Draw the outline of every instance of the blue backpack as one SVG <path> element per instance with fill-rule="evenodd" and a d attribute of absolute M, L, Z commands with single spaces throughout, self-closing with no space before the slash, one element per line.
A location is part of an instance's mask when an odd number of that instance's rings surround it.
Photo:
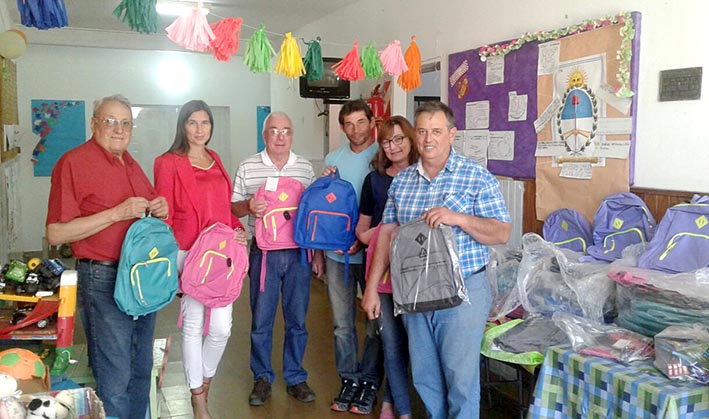
<path fill-rule="evenodd" d="M 543 236 L 545 240 L 560 247 L 566 248 L 579 253 L 586 253 L 588 248 L 593 242 L 593 230 L 589 221 L 580 213 L 574 209 L 564 208 L 555 211 L 550 214 L 545 221 L 543 227 Z"/>
<path fill-rule="evenodd" d="M 338 171 L 331 175 L 318 178 L 303 192 L 297 214 L 294 235 L 294 241 L 303 251 L 303 257 L 305 261 L 305 249 L 324 250 L 340 250 L 344 252 L 345 264 L 345 278 L 347 282 L 348 275 L 349 259 L 348 250 L 356 240 L 355 231 L 359 216 L 357 196 L 351 183 L 340 178 Z"/>
<path fill-rule="evenodd" d="M 676 205 L 667 210 L 658 227 L 657 231 L 648 248 L 640 257 L 638 261 L 638 266 L 647 269 L 654 269 L 672 273 L 691 272 L 704 267 L 709 267 L 709 196 L 703 196 L 695 195 L 690 203 L 685 203 Z"/>
<path fill-rule="evenodd" d="M 630 192 L 623 192 L 607 196 L 601 203 L 594 217 L 593 241 L 594 245 L 588 248 L 588 254 L 599 260 L 611 262 L 617 259 L 621 258 L 623 249 L 630 245 L 650 241 L 654 235 L 656 223 L 652 215 L 642 199 Z"/>
<path fill-rule="evenodd" d="M 120 310 L 136 319 L 140 316 L 153 313 L 171 302 L 176 293 L 178 285 L 178 277 L 176 259 L 179 248 L 170 226 L 155 217 L 143 217 L 133 223 L 127 232 L 121 250 L 114 293 L 114 299 Z"/>

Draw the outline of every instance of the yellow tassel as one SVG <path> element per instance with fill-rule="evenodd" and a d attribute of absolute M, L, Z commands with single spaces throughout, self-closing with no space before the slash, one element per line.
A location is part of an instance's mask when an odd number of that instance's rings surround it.
<path fill-rule="evenodd" d="M 412 91 L 421 85 L 421 55 L 415 40 L 415 36 L 411 36 L 411 42 L 405 54 L 405 61 L 408 67 L 408 70 L 401 74 L 397 81 L 399 86 L 406 91 Z"/>
<path fill-rule="evenodd" d="M 299 47 L 296 41 L 292 36 L 290 32 L 285 34 L 285 38 L 281 46 L 277 62 L 275 68 L 275 73 L 283 75 L 289 78 L 296 78 L 305 74 L 305 69 Z"/>

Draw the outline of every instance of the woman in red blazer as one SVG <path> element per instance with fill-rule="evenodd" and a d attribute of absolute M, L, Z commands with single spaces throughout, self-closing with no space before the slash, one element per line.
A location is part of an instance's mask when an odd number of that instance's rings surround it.
<path fill-rule="evenodd" d="M 213 117 L 210 107 L 202 100 L 193 100 L 183 105 L 178 117 L 175 139 L 170 149 L 154 161 L 155 188 L 159 195 L 167 197 L 169 213 L 166 222 L 171 225 L 180 248 L 178 256 L 178 268 L 180 272 L 188 251 L 202 230 L 218 221 L 235 228 L 234 240 L 246 245 L 246 234 L 240 221 L 231 215 L 230 202 L 232 187 L 230 177 L 224 168 L 218 155 L 207 147 L 212 135 Z M 212 308 L 207 336 L 203 338 L 205 306 L 185 294 L 181 301 L 183 348 L 183 359 L 187 380 L 192 393 L 192 403 L 195 419 L 211 419 L 207 406 L 207 395 L 211 379 L 215 374 L 231 333 L 232 317 L 232 305 L 220 308 Z"/>

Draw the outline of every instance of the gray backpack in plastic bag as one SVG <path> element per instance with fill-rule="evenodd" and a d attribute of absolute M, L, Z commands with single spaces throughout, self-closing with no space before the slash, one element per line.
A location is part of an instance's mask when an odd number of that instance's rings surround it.
<path fill-rule="evenodd" d="M 400 226 L 392 242 L 390 266 L 395 314 L 433 311 L 457 306 L 468 299 L 456 250 L 455 235 L 451 227 L 443 225 L 437 228 L 430 228 L 422 218 Z"/>

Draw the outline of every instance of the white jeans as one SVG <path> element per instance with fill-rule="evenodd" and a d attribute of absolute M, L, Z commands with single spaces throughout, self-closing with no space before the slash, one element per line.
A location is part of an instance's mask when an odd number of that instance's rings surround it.
<path fill-rule="evenodd" d="M 206 306 L 186 295 L 181 298 L 182 329 L 182 340 L 183 360 L 186 378 L 190 389 L 196 389 L 203 385 L 203 378 L 212 378 L 216 373 L 217 367 L 222 357 L 231 333 L 232 321 L 232 304 L 224 307 L 211 309 L 208 336 L 203 336 Z M 180 249 L 177 260 L 178 270 L 181 273 L 183 263 L 188 252 Z"/>

